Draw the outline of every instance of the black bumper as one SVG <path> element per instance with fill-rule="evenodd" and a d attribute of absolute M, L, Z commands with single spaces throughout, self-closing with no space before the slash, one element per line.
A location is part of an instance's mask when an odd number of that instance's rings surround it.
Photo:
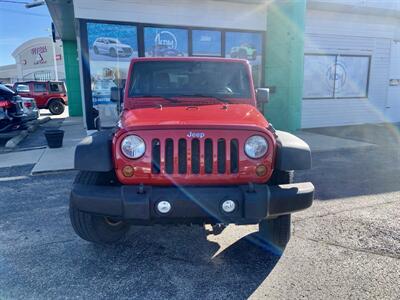
<path fill-rule="evenodd" d="M 216 223 L 255 224 L 265 218 L 288 214 L 308 208 L 312 205 L 314 193 L 314 187 L 311 182 L 275 186 L 259 185 L 204 187 L 173 187 L 135 186 L 99 186 L 75 184 L 71 193 L 71 206 L 82 211 L 102 215 L 120 218 L 138 223 Z M 156 206 L 161 201 L 169 201 L 172 207 L 169 213 L 163 215 L 157 211 Z M 235 201 L 236 209 L 230 213 L 226 213 L 221 209 L 222 202 L 229 199 Z"/>

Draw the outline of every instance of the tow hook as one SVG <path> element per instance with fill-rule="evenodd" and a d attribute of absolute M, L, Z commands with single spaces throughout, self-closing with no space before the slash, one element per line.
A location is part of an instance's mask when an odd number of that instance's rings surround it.
<path fill-rule="evenodd" d="M 210 234 L 217 235 L 221 234 L 226 227 L 226 225 L 222 223 L 218 223 L 214 225 L 212 225 L 212 230 L 207 230 L 207 234 Z"/>

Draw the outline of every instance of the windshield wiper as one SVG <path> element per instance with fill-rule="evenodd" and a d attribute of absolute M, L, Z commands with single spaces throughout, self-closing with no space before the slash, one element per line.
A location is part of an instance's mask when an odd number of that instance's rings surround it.
<path fill-rule="evenodd" d="M 211 98 L 219 101 L 223 103 L 231 103 L 231 101 L 225 98 L 219 97 L 214 95 L 200 94 L 181 94 L 183 95 L 179 95 L 179 97 L 192 97 L 207 98 Z"/>
<path fill-rule="evenodd" d="M 159 95 L 135 95 L 136 98 L 160 98 L 168 101 L 172 103 L 177 103 L 180 101 L 177 99 L 172 98 Z"/>

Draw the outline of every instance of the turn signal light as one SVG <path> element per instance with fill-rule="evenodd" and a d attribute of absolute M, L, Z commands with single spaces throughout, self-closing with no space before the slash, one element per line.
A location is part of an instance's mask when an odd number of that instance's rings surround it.
<path fill-rule="evenodd" d="M 123 166 L 122 172 L 125 177 L 132 177 L 134 174 L 134 168 L 131 166 L 125 166 L 124 168 Z"/>
<path fill-rule="evenodd" d="M 256 175 L 260 177 L 262 177 L 266 175 L 267 171 L 267 170 L 266 166 L 262 165 L 260 165 L 256 167 Z"/>

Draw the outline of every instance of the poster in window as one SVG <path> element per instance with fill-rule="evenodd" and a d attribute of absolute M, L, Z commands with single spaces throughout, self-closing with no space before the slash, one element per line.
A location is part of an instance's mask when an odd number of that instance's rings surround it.
<path fill-rule="evenodd" d="M 338 56 L 336 66 L 336 73 L 335 96 L 336 98 L 367 97 L 368 72 L 369 72 L 369 56 Z"/>
<path fill-rule="evenodd" d="M 168 28 L 164 28 L 144 27 L 144 33 L 145 55 L 147 57 L 171 57 L 188 56 L 188 31 L 184 29 Z"/>
<path fill-rule="evenodd" d="M 303 95 L 304 98 L 333 98 L 334 94 L 335 68 L 336 55 L 304 55 L 304 72 Z"/>
<path fill-rule="evenodd" d="M 91 61 L 129 61 L 134 57 L 138 57 L 137 34 L 136 26 L 104 23 L 88 23 L 87 26 L 88 40 L 89 56 Z"/>
<path fill-rule="evenodd" d="M 111 89 L 115 87 L 124 87 L 130 62 L 133 57 L 138 57 L 137 30 L 136 26 L 105 23 L 87 23 L 87 37 L 91 83 L 92 98 L 93 106 L 98 112 L 102 125 L 107 126 L 114 125 L 118 119 L 118 103 L 111 102 Z"/>
<path fill-rule="evenodd" d="M 256 86 L 261 86 L 262 48 L 262 33 L 238 32 L 226 32 L 226 38 L 225 53 L 226 57 L 234 58 L 247 59 L 252 66 L 253 76 L 254 82 Z"/>
<path fill-rule="evenodd" d="M 206 56 L 221 56 L 221 32 L 217 31 L 209 30 L 192 30 L 192 47 L 193 55 Z"/>

